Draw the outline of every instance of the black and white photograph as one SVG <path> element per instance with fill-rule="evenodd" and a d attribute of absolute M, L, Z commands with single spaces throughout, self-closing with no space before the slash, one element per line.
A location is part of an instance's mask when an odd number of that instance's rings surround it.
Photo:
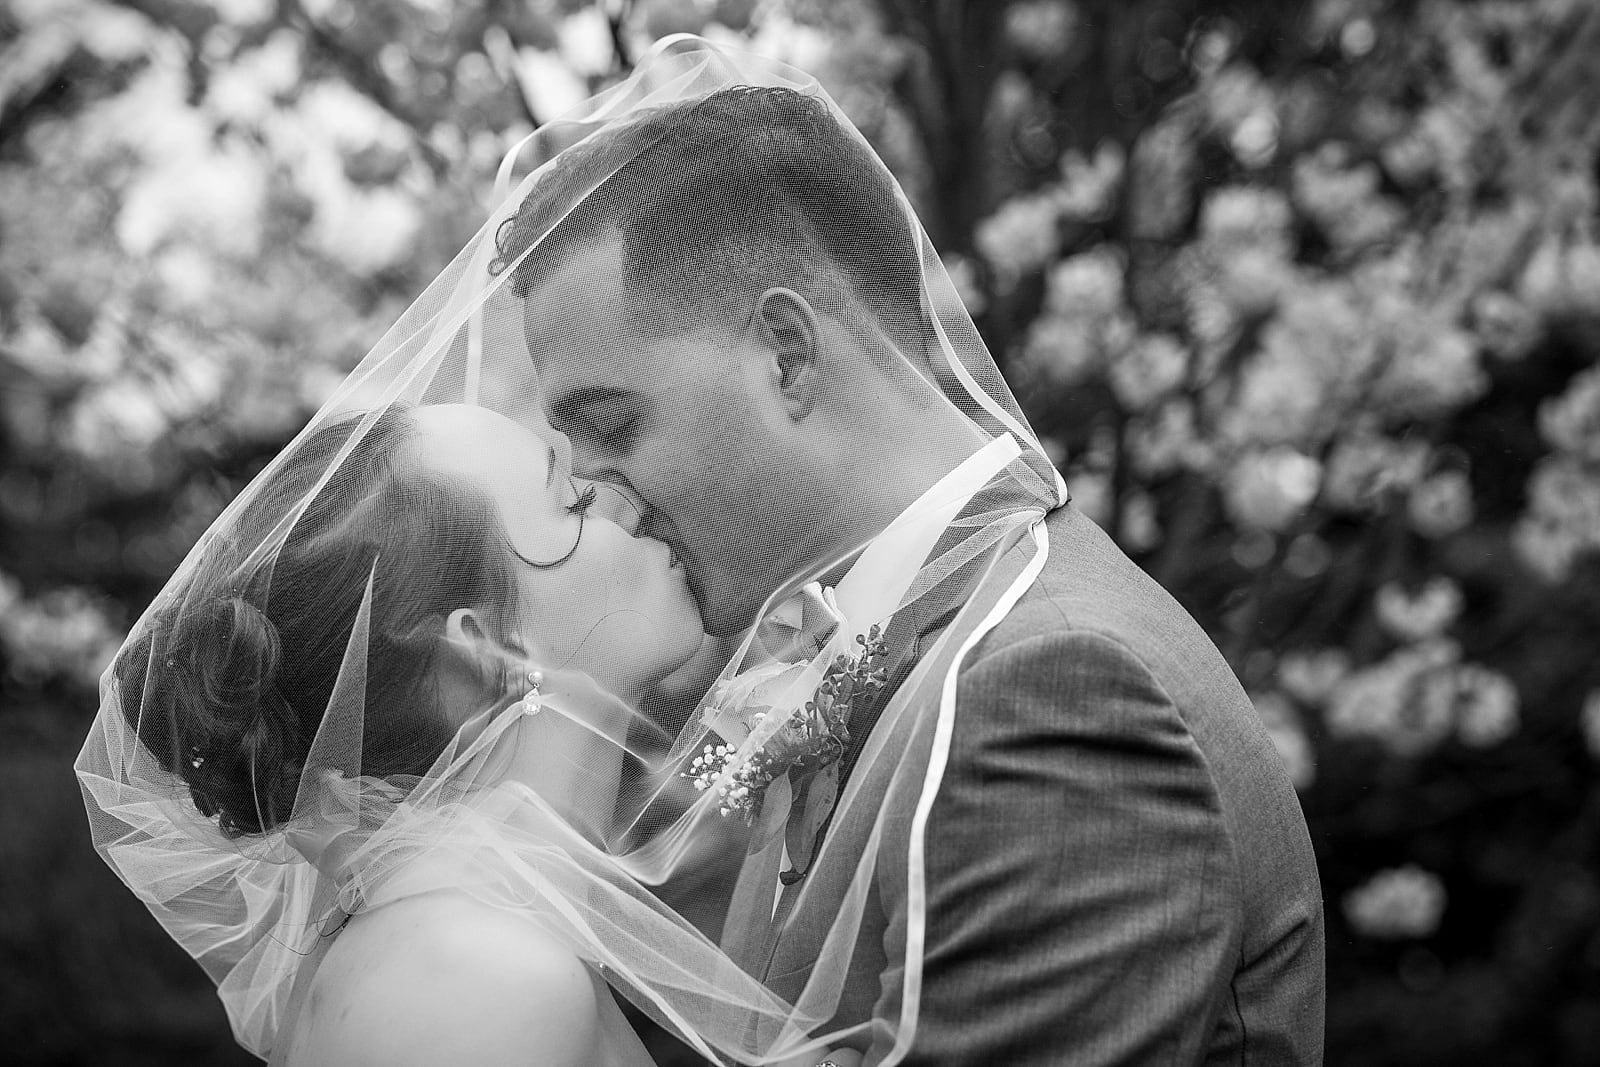
<path fill-rule="evenodd" d="M 0 32 L 0 1060 L 23 1067 L 1048 1067 L 1581 1067 L 1600 1049 L 1600 2 L 1564 0 L 2 0 Z"/>

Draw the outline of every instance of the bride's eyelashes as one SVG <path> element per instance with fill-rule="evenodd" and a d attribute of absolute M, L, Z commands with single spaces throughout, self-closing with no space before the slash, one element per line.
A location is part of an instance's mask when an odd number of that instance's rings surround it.
<path fill-rule="evenodd" d="M 569 549 L 557 559 L 546 561 L 540 561 L 528 558 L 507 539 L 507 544 L 514 556 L 527 565 L 539 569 L 549 569 L 560 565 L 572 558 L 582 540 L 586 515 L 597 497 L 597 485 L 592 483 L 579 493 L 576 484 L 569 482 L 576 494 L 575 500 L 564 508 L 569 513 L 577 516 L 579 521 L 577 533 Z"/>
<path fill-rule="evenodd" d="M 595 483 L 591 483 L 579 494 L 572 504 L 568 505 L 566 509 L 568 513 L 582 516 L 586 514 L 597 498 L 599 486 Z"/>

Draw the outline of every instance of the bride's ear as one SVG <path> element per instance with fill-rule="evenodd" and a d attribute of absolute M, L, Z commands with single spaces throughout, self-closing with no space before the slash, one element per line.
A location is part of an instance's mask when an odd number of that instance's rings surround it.
<path fill-rule="evenodd" d="M 473 608 L 458 608 L 451 612 L 445 620 L 444 636 L 447 642 L 463 651 L 476 650 L 483 650 L 491 641 L 479 615 Z"/>
<path fill-rule="evenodd" d="M 816 403 L 820 383 L 817 354 L 819 333 L 815 311 L 804 297 L 787 288 L 769 288 L 757 298 L 753 323 L 761 341 L 771 354 L 773 383 L 792 419 L 797 421 L 805 417 Z"/>
<path fill-rule="evenodd" d="M 507 669 L 519 674 L 543 657 L 545 650 L 526 647 L 515 641 L 509 643 L 494 636 L 486 623 L 483 613 L 472 608 L 458 608 L 449 613 L 444 622 L 443 644 L 450 659 L 469 669 L 481 673 L 492 670 Z"/>
<path fill-rule="evenodd" d="M 442 637 L 446 666 L 466 671 L 468 676 L 481 675 L 499 661 L 508 658 L 508 654 L 501 644 L 492 637 L 481 614 L 472 608 L 460 608 L 451 612 L 445 619 Z"/>

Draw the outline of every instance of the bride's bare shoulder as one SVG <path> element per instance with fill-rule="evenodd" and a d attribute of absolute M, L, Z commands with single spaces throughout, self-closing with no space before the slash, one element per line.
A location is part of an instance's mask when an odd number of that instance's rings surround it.
<path fill-rule="evenodd" d="M 599 1031 L 596 980 L 581 960 L 526 919 L 455 893 L 429 893 L 378 908 L 350 920 L 319 966 L 294 1029 L 286 1062 L 289 1066 L 333 1063 L 390 1067 L 457 1062 L 489 1065 L 590 1063 Z"/>

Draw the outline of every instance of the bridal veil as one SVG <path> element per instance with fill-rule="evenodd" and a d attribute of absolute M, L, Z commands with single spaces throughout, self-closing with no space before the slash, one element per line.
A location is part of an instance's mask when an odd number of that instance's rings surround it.
<path fill-rule="evenodd" d="M 838 106 L 803 72 L 689 37 L 663 40 L 627 79 L 538 131 L 507 159 L 493 211 L 472 240 L 383 337 L 305 429 L 214 523 L 135 627 L 101 683 L 101 708 L 76 765 L 99 852 L 216 983 L 240 1043 L 267 1058 L 309 973 L 346 918 L 406 894 L 444 886 L 525 915 L 573 949 L 632 1004 L 713 1060 L 736 1063 L 799 1062 L 846 1042 L 896 1060 L 915 1034 L 921 966 L 922 834 L 946 754 L 959 662 L 1037 574 L 1046 549 L 1041 518 L 1066 492 L 1014 401 L 904 195 Z M 603 266 L 623 289 L 628 313 L 692 361 L 697 333 L 746 312 L 749 280 L 794 291 L 875 360 L 877 379 L 920 396 L 932 419 L 959 419 L 973 443 L 962 461 L 888 526 L 848 544 L 716 498 L 718 478 L 699 441 L 696 513 L 725 519 L 692 535 L 740 550 L 686 560 L 709 632 L 706 677 L 680 676 L 633 707 L 567 662 L 532 650 L 525 661 L 480 664 L 490 683 L 473 706 L 442 708 L 428 668 L 448 656 L 445 620 L 427 598 L 456 581 L 465 603 L 485 561 L 462 556 L 431 568 L 426 589 L 395 590 L 385 569 L 434 543 L 497 553 L 492 513 L 466 505 L 419 547 L 383 528 L 429 502 L 424 491 L 375 496 L 371 474 L 404 436 L 404 414 L 430 404 L 480 405 L 529 427 L 585 475 L 583 433 L 616 429 L 573 420 L 553 386 L 607 340 L 585 329 L 587 309 L 548 281 L 621 234 L 622 258 Z M 503 777 L 502 753 L 526 731 L 593 768 L 559 797 Z M 799 910 L 829 916 L 807 968 L 768 974 L 774 931 Z M 359 521 L 374 524 L 350 558 L 289 568 L 309 540 Z M 264 602 L 317 625 L 331 640 L 293 650 L 257 631 Z M 846 982 L 868 971 L 882 976 L 870 1021 L 840 1014 Z M 698 378 L 640 365 L 632 386 L 670 391 Z M 755 224 L 786 234 L 778 260 L 741 237 Z M 885 894 L 909 902 L 885 930 L 872 915 Z M 603 355 L 625 379 L 631 350 L 613 345 Z M 760 559 L 766 573 L 728 574 L 729 560 Z M 692 457 L 661 453 L 642 459 L 670 471 Z M 850 459 L 868 470 L 883 459 L 879 445 Z M 542 603 L 527 610 L 576 614 L 574 604 Z M 726 455 L 724 464 L 749 471 L 752 456 Z M 782 126 L 791 146 L 761 147 Z"/>

